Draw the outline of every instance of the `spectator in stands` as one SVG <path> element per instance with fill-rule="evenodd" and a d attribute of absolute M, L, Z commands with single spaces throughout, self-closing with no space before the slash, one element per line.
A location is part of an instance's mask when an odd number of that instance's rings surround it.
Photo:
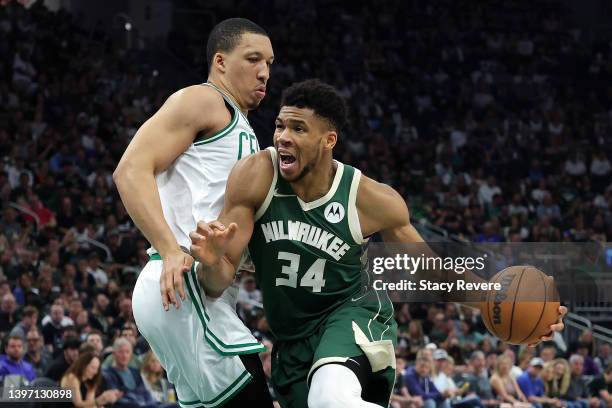
<path fill-rule="evenodd" d="M 108 389 L 102 392 L 100 362 L 99 358 L 93 353 L 82 353 L 66 371 L 66 373 L 62 376 L 60 384 L 62 388 L 70 389 L 72 392 L 72 401 L 75 407 L 84 408 L 95 407 L 114 404 L 124 393 L 116 389 Z"/>
<path fill-rule="evenodd" d="M 519 362 L 518 366 L 521 371 L 522 372 L 526 371 L 532 358 L 534 357 L 534 349 L 529 347 L 522 349 L 519 354 Z"/>
<path fill-rule="evenodd" d="M 570 378 L 570 383 L 567 392 L 566 397 L 568 401 L 576 401 L 581 402 L 583 407 L 598 408 L 600 405 L 600 401 L 598 397 L 592 396 L 588 384 L 582 375 L 584 360 L 582 356 L 577 354 L 570 355 L 569 361 L 571 377 Z"/>
<path fill-rule="evenodd" d="M 126 297 L 120 301 L 119 306 L 119 314 L 114 320 L 112 327 L 113 330 L 119 331 L 128 323 L 134 323 L 134 320 L 132 312 L 132 307 L 131 298 Z"/>
<path fill-rule="evenodd" d="M 546 192 L 543 198 L 541 203 L 537 206 L 537 214 L 538 218 L 543 218 L 541 217 L 548 216 L 552 222 L 556 222 L 560 220 L 561 216 L 560 208 L 557 204 L 553 203 L 552 197 L 550 193 Z"/>
<path fill-rule="evenodd" d="M 27 349 L 24 360 L 31 364 L 35 371 L 37 377 L 44 377 L 52 361 L 52 356 L 44 346 L 43 339 L 41 334 L 37 327 L 32 327 L 28 332 L 26 336 L 26 341 Z"/>
<path fill-rule="evenodd" d="M 247 274 L 241 281 L 241 288 L 238 294 L 237 300 L 239 303 L 241 308 L 246 312 L 250 312 L 253 307 L 253 303 L 257 303 L 261 304 L 262 300 L 262 296 L 261 291 L 257 288 L 255 280 L 251 273 L 243 272 Z"/>
<path fill-rule="evenodd" d="M 407 388 L 411 396 L 419 396 L 423 401 L 423 408 L 448 407 L 448 403 L 447 398 L 452 394 L 448 391 L 442 393 L 438 391 L 430 375 L 432 368 L 431 360 L 425 357 L 417 357 L 414 367 L 410 367 L 406 370 L 403 381 Z"/>
<path fill-rule="evenodd" d="M 582 341 L 578 345 L 577 350 L 576 348 L 576 353 L 580 355 L 584 358 L 584 362 L 583 375 L 589 375 L 594 376 L 599 375 L 600 371 L 590 353 L 592 342 L 589 343 Z"/>
<path fill-rule="evenodd" d="M 7 333 L 15 326 L 16 322 L 16 316 L 17 304 L 14 295 L 11 293 L 6 293 L 2 298 L 0 305 L 0 333 Z"/>
<path fill-rule="evenodd" d="M 497 364 L 498 356 L 497 352 L 492 349 L 491 340 L 486 336 L 482 344 L 481 350 L 483 350 L 486 354 L 485 365 L 490 377 L 494 374 L 497 368 Z"/>
<path fill-rule="evenodd" d="M 544 363 L 546 363 L 554 360 L 556 356 L 557 352 L 556 346 L 549 344 L 548 345 L 544 345 L 540 351 L 539 357 L 541 358 Z"/>
<path fill-rule="evenodd" d="M 80 343 L 77 338 L 69 338 L 63 342 L 62 352 L 51 364 L 45 376 L 57 381 L 58 383 L 68 368 L 78 358 Z"/>
<path fill-rule="evenodd" d="M 469 360 L 468 370 L 469 374 L 465 375 L 465 380 L 469 385 L 469 390 L 475 393 L 480 399 L 483 406 L 490 407 L 499 405 L 502 402 L 494 397 L 492 388 L 489 380 L 489 376 L 485 366 L 485 354 L 481 351 L 477 350 L 472 353 Z"/>
<path fill-rule="evenodd" d="M 482 183 L 479 189 L 479 199 L 481 204 L 485 206 L 490 206 L 493 200 L 494 195 L 498 194 L 502 194 L 502 190 L 497 184 L 496 180 L 494 176 L 489 176 L 486 181 Z"/>
<path fill-rule="evenodd" d="M 103 340 L 102 333 L 94 329 L 87 334 L 85 342 L 88 344 L 92 345 L 94 353 L 99 357 L 101 357 L 104 350 L 104 345 Z"/>
<path fill-rule="evenodd" d="M 103 293 L 98 293 L 95 297 L 92 308 L 89 314 L 89 324 L 94 328 L 102 332 L 103 333 L 108 334 L 109 326 L 109 306 L 110 302 L 107 296 Z"/>
<path fill-rule="evenodd" d="M 522 389 L 514 378 L 510 374 L 512 363 L 509 357 L 505 356 L 501 356 L 496 361 L 495 370 L 490 379 L 490 384 L 498 399 L 504 402 L 510 403 L 514 408 L 530 408 L 527 398 Z"/>
<path fill-rule="evenodd" d="M 412 358 L 416 357 L 417 352 L 426 345 L 429 341 L 429 337 L 424 334 L 423 327 L 421 321 L 413 319 L 411 319 L 408 326 L 407 335 L 408 346 L 409 356 Z"/>
<path fill-rule="evenodd" d="M 116 403 L 116 407 L 127 406 L 142 406 L 155 404 L 155 401 L 147 389 L 141 376 L 139 370 L 127 366 L 132 358 L 132 344 L 126 339 L 121 337 L 114 341 L 113 347 L 114 363 L 111 367 L 103 369 L 103 374 L 108 387 L 118 389 L 124 391 L 123 395 Z"/>
<path fill-rule="evenodd" d="M 83 310 L 83 305 L 80 299 L 72 299 L 69 304 L 68 313 L 68 318 L 69 318 L 73 321 L 73 325 L 77 326 L 77 320 L 78 316 L 84 309 Z"/>
<path fill-rule="evenodd" d="M 516 380 L 522 392 L 529 402 L 533 405 L 540 408 L 547 404 L 558 407 L 561 405 L 561 401 L 557 398 L 547 397 L 545 394 L 545 390 L 544 383 L 540 375 L 544 366 L 544 361 L 540 358 L 536 357 L 531 360 L 528 369 L 520 376 Z"/>
<path fill-rule="evenodd" d="M 31 300 L 31 298 L 36 296 L 36 293 L 32 291 L 32 276 L 28 273 L 22 273 L 18 279 L 18 284 L 13 291 L 16 301 L 19 306 L 23 306 L 27 304 L 32 304 L 27 300 Z"/>
<path fill-rule="evenodd" d="M 143 357 L 141 372 L 141 374 L 145 387 L 149 392 L 155 401 L 159 403 L 165 403 L 169 402 L 168 399 L 169 392 L 172 386 L 165 378 L 163 369 L 155 354 L 150 349 Z"/>
<path fill-rule="evenodd" d="M 602 403 L 603 404 L 609 407 L 612 406 L 612 366 L 608 366 L 604 371 L 602 375 L 595 377 L 590 384 L 590 389 L 593 396 L 599 397 Z"/>
<path fill-rule="evenodd" d="M 104 288 L 108 282 L 108 275 L 104 270 L 101 265 L 100 255 L 96 251 L 92 251 L 89 256 L 88 261 L 92 276 L 94 277 L 97 288 Z"/>
<path fill-rule="evenodd" d="M 453 379 L 454 371 L 454 359 L 448 355 L 446 351 L 442 349 L 438 349 L 434 351 L 433 356 L 436 362 L 436 375 L 434 378 L 434 383 L 439 392 L 449 394 L 449 402 L 451 407 L 482 407 L 482 405 L 479 397 L 474 394 L 468 396 L 464 396 L 467 389 L 459 389 Z"/>
<path fill-rule="evenodd" d="M 131 357 L 129 363 L 130 368 L 135 368 L 133 369 L 139 370 L 141 365 L 141 361 L 139 357 L 135 352 L 137 345 L 137 331 L 133 324 L 128 323 L 120 330 L 118 337 L 123 338 L 128 340 L 132 346 L 132 351 L 130 354 Z M 103 369 L 110 367 L 115 364 L 115 355 L 116 354 L 112 353 L 106 357 L 102 365 Z"/>
<path fill-rule="evenodd" d="M 64 307 L 59 304 L 55 304 L 51 306 L 50 315 L 43 319 L 43 324 L 42 331 L 45 345 L 49 346 L 51 350 L 57 349 L 60 344 L 65 327 L 73 325 L 73 321 L 64 315 Z"/>
<path fill-rule="evenodd" d="M 540 373 L 540 377 L 544 385 L 544 396 L 548 398 L 558 400 L 557 404 L 545 404 L 548 406 L 557 407 L 566 406 L 569 404 L 561 399 L 561 394 L 565 385 L 569 386 L 569 376 L 567 380 L 567 384 L 564 384 L 563 379 L 558 377 L 556 371 L 555 373 L 554 361 L 551 361 L 544 363 L 544 367 Z M 571 403 L 573 408 L 573 403 Z"/>
<path fill-rule="evenodd" d="M 402 380 L 405 373 L 406 365 L 406 361 L 402 358 L 396 357 L 396 378 L 390 404 L 391 408 L 421 408 L 423 405 L 423 399 L 419 396 L 411 396 L 405 384 Z"/>
<path fill-rule="evenodd" d="M 5 355 L 0 356 L 0 381 L 5 381 L 7 376 L 15 376 L 19 377 L 19 385 L 27 384 L 36 378 L 36 374 L 31 364 L 23 360 L 24 350 L 24 343 L 22 337 L 9 335 L 5 348 Z"/>
<path fill-rule="evenodd" d="M 26 338 L 26 334 L 30 331 L 31 328 L 36 327 L 38 319 L 38 311 L 35 307 L 31 306 L 27 306 L 22 310 L 21 321 L 17 323 L 10 333 L 11 336 L 20 336 L 25 343 Z"/>
<path fill-rule="evenodd" d="M 519 376 L 523 373 L 523 370 L 515 364 L 516 360 L 516 355 L 514 351 L 510 348 L 504 350 L 502 354 L 510 359 L 512 366 L 510 373 L 512 377 L 516 379 Z"/>
<path fill-rule="evenodd" d="M 612 346 L 607 342 L 601 342 L 598 347 L 598 351 L 597 355 L 594 360 L 598 367 L 602 373 L 612 362 L 612 351 L 611 353 Z"/>

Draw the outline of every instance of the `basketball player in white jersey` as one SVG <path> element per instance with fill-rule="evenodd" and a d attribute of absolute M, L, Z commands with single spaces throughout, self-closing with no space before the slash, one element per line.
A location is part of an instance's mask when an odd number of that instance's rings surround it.
<path fill-rule="evenodd" d="M 181 407 L 205 407 L 272 406 L 258 354 L 264 348 L 238 318 L 235 309 L 237 288 L 214 287 L 205 277 L 196 278 L 192 257 L 188 253 L 190 242 L 189 233 L 200 219 L 216 219 L 223 206 L 226 181 L 232 166 L 242 157 L 259 151 L 258 142 L 246 117 L 248 111 L 256 108 L 264 97 L 271 64 L 274 58 L 270 39 L 263 29 L 249 20 L 236 18 L 223 21 L 213 28 L 207 42 L 208 80 L 205 84 L 187 87 L 170 96 L 163 106 L 140 128 L 124 153 L 113 176 L 122 200 L 132 219 L 152 245 L 149 251 L 150 260 L 138 277 L 133 294 L 133 312 L 138 328 L 160 360 L 176 390 Z"/>

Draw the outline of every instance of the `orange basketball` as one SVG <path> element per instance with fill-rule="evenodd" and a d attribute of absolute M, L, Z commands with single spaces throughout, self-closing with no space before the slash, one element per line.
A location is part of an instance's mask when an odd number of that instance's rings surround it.
<path fill-rule="evenodd" d="M 530 344 L 538 341 L 540 337 L 550 333 L 550 325 L 558 321 L 558 309 L 560 305 L 558 292 L 552 277 L 531 266 L 511 266 L 498 273 L 489 281 L 493 283 L 499 282 L 502 290 L 492 290 L 488 292 L 482 311 L 482 318 L 488 330 L 500 339 L 511 344 Z"/>

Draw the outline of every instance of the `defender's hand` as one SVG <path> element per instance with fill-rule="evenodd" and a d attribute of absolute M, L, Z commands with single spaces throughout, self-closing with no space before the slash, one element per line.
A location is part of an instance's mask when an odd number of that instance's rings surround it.
<path fill-rule="evenodd" d="M 558 310 L 559 312 L 559 319 L 557 323 L 551 325 L 550 328 L 551 331 L 548 335 L 542 336 L 538 342 L 530 344 L 529 347 L 534 347 L 538 344 L 543 341 L 548 341 L 553 339 L 554 332 L 561 332 L 564 328 L 563 317 L 567 314 L 568 310 L 566 306 L 560 306 Z"/>
<path fill-rule="evenodd" d="M 229 244 L 235 235 L 238 228 L 237 223 L 232 223 L 227 227 L 217 220 L 210 223 L 200 221 L 197 225 L 197 230 L 190 233 L 192 244 L 190 250 L 192 255 L 205 266 L 212 266 L 218 264 L 225 254 Z"/>
<path fill-rule="evenodd" d="M 184 287 L 183 273 L 189 271 L 193 264 L 193 257 L 181 251 L 177 251 L 164 256 L 162 272 L 160 278 L 160 288 L 163 306 L 165 311 L 169 311 L 169 303 L 172 303 L 176 309 L 180 308 L 180 303 L 175 295 L 177 290 L 182 301 L 186 298 Z"/>

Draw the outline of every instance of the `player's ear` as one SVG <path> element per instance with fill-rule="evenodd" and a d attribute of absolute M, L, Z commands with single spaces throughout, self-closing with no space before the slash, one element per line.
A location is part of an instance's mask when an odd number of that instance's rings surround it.
<path fill-rule="evenodd" d="M 224 73 L 226 69 L 224 56 L 222 53 L 216 52 L 213 58 L 213 65 L 217 67 L 218 70 Z"/>
<path fill-rule="evenodd" d="M 325 148 L 330 150 L 334 148 L 337 142 L 337 138 L 338 136 L 336 132 L 337 131 L 328 131 L 324 139 L 324 144 Z"/>

